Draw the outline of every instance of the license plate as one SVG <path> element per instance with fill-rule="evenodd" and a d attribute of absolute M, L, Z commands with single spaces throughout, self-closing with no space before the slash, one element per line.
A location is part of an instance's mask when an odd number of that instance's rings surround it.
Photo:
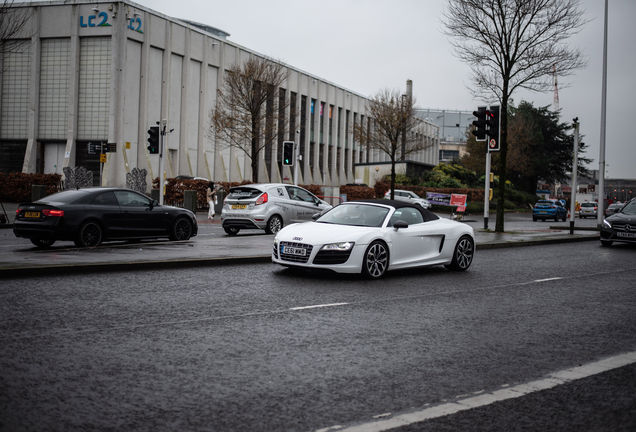
<path fill-rule="evenodd" d="M 619 237 L 632 238 L 636 238 L 636 233 L 629 233 L 621 232 L 617 232 L 617 236 Z"/>
<path fill-rule="evenodd" d="M 306 249 L 302 248 L 298 248 L 294 247 L 284 246 L 283 249 L 282 253 L 287 254 L 293 255 L 304 256 L 306 255 Z"/>
<path fill-rule="evenodd" d="M 546 214 L 548 212 L 544 211 L 541 211 L 538 213 L 542 214 Z"/>
<path fill-rule="evenodd" d="M 239 209 L 239 210 L 243 210 L 247 208 L 247 205 L 243 204 L 244 205 L 239 204 L 235 204 L 230 207 L 234 210 Z"/>
<path fill-rule="evenodd" d="M 25 217 L 30 218 L 39 218 L 40 216 L 40 212 L 25 212 Z"/>

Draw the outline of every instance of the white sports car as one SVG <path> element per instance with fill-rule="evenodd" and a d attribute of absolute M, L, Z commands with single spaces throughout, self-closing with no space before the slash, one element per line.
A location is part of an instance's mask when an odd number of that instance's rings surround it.
<path fill-rule="evenodd" d="M 275 237 L 272 258 L 273 262 L 284 266 L 308 269 L 326 269 L 341 273 L 360 273 L 371 278 L 379 278 L 387 271 L 422 266 L 443 265 L 452 270 L 462 271 L 468 269 L 474 257 L 475 245 L 473 228 L 468 225 L 448 219 L 443 219 L 418 205 L 406 202 L 391 200 L 363 200 L 344 203 L 320 215 L 315 221 L 290 225 L 279 231 Z"/>

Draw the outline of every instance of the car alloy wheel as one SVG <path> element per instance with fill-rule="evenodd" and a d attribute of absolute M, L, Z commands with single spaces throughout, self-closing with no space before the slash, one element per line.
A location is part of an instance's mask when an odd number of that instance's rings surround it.
<path fill-rule="evenodd" d="M 369 245 L 364 255 L 362 269 L 364 275 L 370 278 L 379 278 L 384 275 L 388 266 L 389 258 L 388 250 L 385 244 L 379 241 L 375 241 Z"/>
<path fill-rule="evenodd" d="M 75 243 L 78 247 L 95 247 L 102 243 L 103 235 L 101 227 L 97 222 L 90 221 L 83 224 L 79 231 L 78 238 Z"/>
<path fill-rule="evenodd" d="M 474 254 L 474 244 L 473 239 L 469 236 L 465 236 L 467 235 L 461 237 L 456 245 L 453 255 L 452 263 L 446 266 L 446 268 L 456 271 L 463 271 L 467 270 L 470 266 L 472 262 Z"/>
<path fill-rule="evenodd" d="M 31 238 L 30 240 L 33 244 L 39 248 L 44 249 L 48 248 L 54 244 L 56 240 L 52 239 L 39 239 Z"/>
<path fill-rule="evenodd" d="M 171 236 L 171 240 L 178 241 L 187 240 L 191 237 L 192 233 L 192 225 L 187 219 L 182 217 L 178 219 L 173 226 L 172 234 Z"/>
<path fill-rule="evenodd" d="M 269 234 L 275 234 L 279 232 L 282 228 L 283 226 L 283 222 L 279 215 L 273 215 L 269 220 L 266 227 L 266 233 Z"/>

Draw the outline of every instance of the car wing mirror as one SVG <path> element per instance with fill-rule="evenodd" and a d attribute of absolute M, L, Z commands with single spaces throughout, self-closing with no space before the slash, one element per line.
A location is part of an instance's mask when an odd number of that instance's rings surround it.
<path fill-rule="evenodd" d="M 397 220 L 394 224 L 393 226 L 396 231 L 401 228 L 408 228 L 408 223 L 402 220 Z"/>
<path fill-rule="evenodd" d="M 154 200 L 151 200 L 150 207 L 151 210 L 155 207 L 159 205 L 159 204 L 156 200 L 152 199 Z"/>
<path fill-rule="evenodd" d="M 319 213 L 314 213 L 312 216 L 312 220 L 316 221 L 322 214 L 322 212 L 317 212 Z"/>

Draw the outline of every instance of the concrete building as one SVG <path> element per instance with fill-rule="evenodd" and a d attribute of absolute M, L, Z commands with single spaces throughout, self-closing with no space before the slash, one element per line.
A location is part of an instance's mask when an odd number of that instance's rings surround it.
<path fill-rule="evenodd" d="M 1 79 L 0 90 L 0 172 L 61 173 L 63 167 L 83 166 L 94 172 L 94 183 L 110 186 L 126 186 L 126 175 L 134 168 L 148 169 L 147 183 L 159 175 L 159 156 L 147 153 L 148 128 L 165 119 L 167 123 L 165 176 L 187 175 L 202 177 L 217 181 L 239 181 L 251 178 L 250 160 L 243 152 L 215 141 L 210 132 L 209 116 L 216 103 L 217 89 L 221 88 L 227 68 L 259 54 L 228 40 L 229 33 L 206 25 L 172 18 L 130 1 L 59 0 L 35 2 L 22 6 L 32 11 L 32 17 L 19 36 L 20 52 L 4 55 L 0 60 Z M 292 126 L 266 144 L 259 158 L 259 182 L 293 182 L 293 168 L 282 165 L 282 140 L 296 141 L 302 156 L 297 180 L 298 184 L 318 184 L 334 187 L 356 181 L 355 165 L 386 161 L 385 155 L 366 151 L 353 140 L 352 124 L 366 120 L 365 97 L 286 64 L 289 77 L 281 90 L 299 109 L 297 118 L 289 120 Z M 438 127 L 427 121 L 426 132 L 434 145 L 412 159 L 430 168 L 438 164 Z M 100 155 L 89 152 L 89 144 L 113 143 L 113 151 L 105 154 L 105 162 L 100 162 Z"/>
<path fill-rule="evenodd" d="M 461 157 L 466 153 L 466 132 L 468 128 L 476 118 L 473 116 L 472 111 L 448 110 L 424 108 L 417 110 L 417 116 L 438 126 L 440 135 L 439 162 L 443 162 L 448 163 Z"/>

